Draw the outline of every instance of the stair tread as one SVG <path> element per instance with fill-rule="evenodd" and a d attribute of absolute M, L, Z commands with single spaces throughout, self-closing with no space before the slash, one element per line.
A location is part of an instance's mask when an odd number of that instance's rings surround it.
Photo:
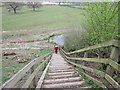
<path fill-rule="evenodd" d="M 46 84 L 48 85 L 45 84 L 41 87 L 45 88 L 59 88 L 66 87 L 75 86 L 79 86 L 85 83 L 85 81 L 79 81 L 75 82 L 67 82 L 54 84 Z"/>
<path fill-rule="evenodd" d="M 71 82 L 75 81 L 79 81 L 83 78 L 81 77 L 68 77 L 70 78 L 66 78 L 56 79 L 46 79 L 45 78 L 44 83 L 58 83 L 63 82 L 61 83 L 66 82 L 70 82 L 71 80 Z"/>
<path fill-rule="evenodd" d="M 70 74 L 74 74 L 75 72 L 76 71 L 72 71 L 70 72 L 60 72 L 48 73 L 48 75 L 61 75 Z"/>
<path fill-rule="evenodd" d="M 78 74 L 67 74 L 65 75 L 58 75 L 52 76 L 48 76 L 48 78 L 60 78 L 73 77 L 78 76 Z"/>

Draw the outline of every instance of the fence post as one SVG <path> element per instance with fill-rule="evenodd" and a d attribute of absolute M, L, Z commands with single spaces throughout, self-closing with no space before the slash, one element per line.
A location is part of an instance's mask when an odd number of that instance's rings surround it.
<path fill-rule="evenodd" d="M 88 56 L 88 52 L 85 52 L 84 54 L 84 58 L 87 58 Z M 83 65 L 85 65 L 85 62 L 83 60 Z"/>
<path fill-rule="evenodd" d="M 32 82 L 33 86 L 36 87 L 36 78 L 35 76 Z M 34 64 L 31 68 L 31 75 L 34 71 L 34 67 L 35 69 Z"/>
<path fill-rule="evenodd" d="M 110 57 L 111 59 L 117 62 L 118 60 L 118 48 L 114 46 L 113 45 Z M 106 73 L 110 75 L 111 76 L 113 76 L 115 69 L 114 71 L 114 67 L 113 69 L 110 65 L 108 65 L 106 71 Z M 103 79 L 104 84 L 109 88 L 110 84 L 107 80 Z"/>
<path fill-rule="evenodd" d="M 110 57 L 110 58 L 115 61 L 118 62 L 118 60 L 119 54 L 118 56 L 119 52 L 118 54 L 118 48 L 114 46 L 112 47 L 112 51 Z M 109 65 L 108 64 L 106 71 L 111 77 L 114 73 L 114 69 Z"/>
<path fill-rule="evenodd" d="M 87 58 L 88 57 L 88 53 L 87 50 L 84 54 L 84 58 Z M 82 65 L 85 65 L 85 61 L 84 62 L 83 60 Z M 86 70 L 82 69 L 83 72 L 86 72 L 84 71 Z"/>

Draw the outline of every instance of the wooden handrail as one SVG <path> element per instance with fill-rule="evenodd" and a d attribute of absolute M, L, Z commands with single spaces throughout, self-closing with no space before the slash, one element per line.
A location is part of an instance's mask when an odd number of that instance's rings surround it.
<path fill-rule="evenodd" d="M 48 62 L 51 56 L 50 56 L 46 59 L 48 60 L 43 61 L 42 64 L 39 65 L 29 77 L 26 81 L 24 85 L 23 84 L 22 88 L 29 88 L 29 86 L 34 78 L 38 72 L 39 71 L 40 71 L 45 64 L 46 63 Z M 42 73 L 42 72 L 41 71 L 41 73 Z"/>
<path fill-rule="evenodd" d="M 103 88 L 106 87 L 111 84 L 114 88 L 120 88 L 120 86 L 117 81 L 113 79 L 112 76 L 115 73 L 113 73 L 116 69 L 116 71 L 120 71 L 120 64 L 117 63 L 118 57 L 118 49 L 120 46 L 119 47 L 120 42 L 116 40 L 110 40 L 112 41 L 102 43 L 97 45 L 87 47 L 87 48 L 82 49 L 72 52 L 69 53 L 65 52 L 61 47 L 60 51 L 61 55 L 65 58 L 65 60 L 74 66 L 79 68 L 83 70 L 83 71 L 85 70 L 91 72 L 96 75 L 98 75 L 104 78 L 105 78 L 106 81 L 101 82 L 94 78 L 88 75 L 87 73 L 83 72 L 86 76 L 91 78 L 97 85 L 102 85 Z M 112 50 L 111 54 L 109 58 L 88 58 L 88 56 L 86 54 L 87 51 L 100 48 L 105 47 L 109 47 L 107 46 L 112 46 Z M 90 68 L 86 66 L 84 66 L 84 63 L 86 62 L 93 62 L 102 63 L 107 65 L 107 70 L 104 72 L 103 72 L 99 70 Z M 71 54 L 82 53 L 80 52 L 85 52 L 84 55 L 84 57 L 83 58 L 79 58 L 75 56 L 74 57 L 72 56 L 71 58 Z M 77 63 L 79 61 L 83 61 L 85 62 L 81 62 L 81 64 Z M 104 86 L 105 83 L 106 86 Z M 111 73 L 109 72 L 112 71 Z M 103 82 L 104 84 L 102 84 Z"/>
<path fill-rule="evenodd" d="M 65 55 L 65 51 L 62 49 L 61 49 L 64 53 L 64 57 L 67 59 L 72 60 L 76 61 L 74 60 L 81 61 L 94 62 L 101 63 L 108 64 L 118 71 L 120 71 L 120 64 L 119 64 L 111 59 L 109 58 L 104 59 L 106 58 L 99 58 L 101 59 L 95 58 L 81 58 L 71 57 L 67 57 L 69 56 Z"/>
<path fill-rule="evenodd" d="M 36 90 L 40 89 L 42 85 L 43 81 L 45 77 L 45 75 L 47 71 L 50 64 L 50 62 L 49 62 L 42 75 L 40 78 L 36 87 Z"/>
<path fill-rule="evenodd" d="M 3 88 L 13 88 L 16 83 L 24 76 L 27 71 L 28 73 L 28 70 L 30 70 L 32 66 L 38 62 L 46 57 L 49 57 L 47 56 L 51 55 L 51 53 L 44 55 L 37 58 L 33 60 L 29 63 L 23 68 L 19 71 L 11 78 L 0 87 L 0 90 Z"/>
<path fill-rule="evenodd" d="M 69 55 L 73 54 L 87 51 L 100 48 L 111 46 L 120 47 L 119 44 L 120 46 L 120 42 L 117 40 L 112 40 L 110 41 L 101 43 L 101 44 L 90 46 L 89 47 L 78 50 L 71 52 L 67 53 L 66 51 L 65 54 Z"/>
<path fill-rule="evenodd" d="M 74 65 L 82 69 L 86 70 L 95 74 L 100 75 L 101 77 L 104 77 L 107 81 L 113 85 L 114 88 L 120 88 L 120 85 L 109 75 L 106 72 L 103 72 L 99 70 L 93 69 L 85 66 L 84 65 L 77 64 L 71 61 L 67 60 L 67 57 L 66 60 L 67 62 L 69 62 L 70 64 Z M 94 79 L 94 81 L 96 82 L 96 84 L 98 84 L 99 86 L 100 82 L 98 80 Z M 85 74 L 90 77 L 89 75 Z M 63 53 L 63 55 L 66 55 Z M 91 77 L 93 79 L 93 78 Z M 65 57 L 65 56 L 64 56 Z"/>

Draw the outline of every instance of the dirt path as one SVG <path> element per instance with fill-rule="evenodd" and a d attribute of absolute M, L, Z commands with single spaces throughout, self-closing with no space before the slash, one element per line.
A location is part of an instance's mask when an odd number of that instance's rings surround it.
<path fill-rule="evenodd" d="M 67 63 L 64 59 L 60 54 L 53 54 L 52 58 L 48 71 L 47 76 L 43 82 L 42 88 L 90 88 L 86 83 L 84 79 L 74 70 L 74 67 L 73 67 Z"/>

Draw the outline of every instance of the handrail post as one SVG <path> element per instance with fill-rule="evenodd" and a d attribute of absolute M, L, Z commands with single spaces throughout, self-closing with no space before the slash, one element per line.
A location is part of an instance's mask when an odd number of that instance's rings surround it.
<path fill-rule="evenodd" d="M 87 58 L 88 56 L 88 52 L 85 52 L 84 54 L 84 58 Z M 85 62 L 83 62 L 83 65 L 85 65 Z"/>
<path fill-rule="evenodd" d="M 112 51 L 110 57 L 110 58 L 115 61 L 118 62 L 118 56 L 119 58 L 118 52 L 118 48 L 114 46 L 112 47 Z M 109 65 L 108 64 L 106 71 L 111 77 L 114 73 L 114 69 Z"/>
<path fill-rule="evenodd" d="M 118 48 L 114 46 L 113 45 L 110 57 L 111 59 L 117 62 L 118 60 Z M 114 76 L 113 75 L 115 71 L 113 67 L 109 65 L 108 64 L 106 71 L 106 73 L 110 75 L 110 76 Z M 105 85 L 109 87 L 110 83 L 108 81 L 104 80 L 103 80 Z"/>
<path fill-rule="evenodd" d="M 77 54 L 75 54 L 71 56 L 76 57 L 77 57 Z M 79 62 L 75 60 L 72 62 L 77 63 Z M 76 67 L 76 65 L 72 65 L 75 67 Z"/>
<path fill-rule="evenodd" d="M 87 58 L 88 57 L 88 53 L 87 50 L 84 54 L 84 58 Z M 85 65 L 85 64 L 84 60 L 82 64 Z M 83 71 L 85 72 L 84 68 Z"/>
<path fill-rule="evenodd" d="M 32 83 L 35 88 L 37 84 L 36 83 L 36 78 L 35 76 L 32 82 Z M 33 68 L 35 68 L 34 64 L 31 68 L 31 75 L 33 73 L 35 69 Z"/>

